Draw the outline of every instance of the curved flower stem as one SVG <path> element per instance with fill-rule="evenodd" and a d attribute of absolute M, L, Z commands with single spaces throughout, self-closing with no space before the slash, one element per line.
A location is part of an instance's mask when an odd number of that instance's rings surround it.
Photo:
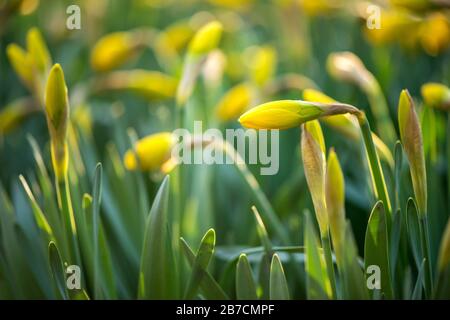
<path fill-rule="evenodd" d="M 380 162 L 372 137 L 370 126 L 364 113 L 360 112 L 357 116 L 363 137 L 369 163 L 377 198 L 382 201 L 386 209 L 388 218 L 388 230 L 390 230 L 391 221 L 392 217 L 392 212 L 391 205 L 388 193 Z"/>
<path fill-rule="evenodd" d="M 332 257 L 331 244 L 330 238 L 327 231 L 327 234 L 322 236 L 321 239 L 323 249 L 324 253 L 327 271 L 330 280 L 332 292 L 332 299 L 336 299 L 337 295 L 336 284 L 335 275 Z"/>

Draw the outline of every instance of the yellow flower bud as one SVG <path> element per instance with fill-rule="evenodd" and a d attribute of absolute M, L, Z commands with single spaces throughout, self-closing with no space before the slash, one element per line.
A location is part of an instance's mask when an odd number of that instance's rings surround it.
<path fill-rule="evenodd" d="M 48 77 L 45 95 L 45 108 L 48 126 L 51 139 L 51 152 L 53 165 L 57 179 L 61 181 L 67 173 L 68 163 L 67 131 L 69 116 L 69 106 L 67 93 L 67 89 L 62 68 L 59 64 L 55 64 L 52 68 Z"/>
<path fill-rule="evenodd" d="M 341 250 L 343 237 L 345 233 L 345 185 L 343 173 L 337 156 L 333 148 L 331 149 L 328 158 L 326 174 L 326 201 L 330 227 L 330 230 L 337 258 L 342 259 Z"/>
<path fill-rule="evenodd" d="M 203 55 L 208 53 L 212 50 L 216 48 L 220 40 L 222 34 L 223 28 L 221 23 L 217 21 L 213 21 L 208 23 L 198 30 L 194 37 L 190 42 L 188 52 L 190 55 L 197 56 Z"/>
<path fill-rule="evenodd" d="M 127 71 L 118 71 L 110 73 L 102 79 L 101 79 L 97 85 L 97 90 L 101 91 L 116 90 L 129 90 L 150 100 L 150 101 L 175 97 L 176 90 L 177 88 L 177 80 L 163 73 L 155 71 L 149 71 L 138 69 Z"/>
<path fill-rule="evenodd" d="M 420 214 L 423 215 L 427 213 L 427 187 L 426 170 L 421 128 L 412 98 L 407 90 L 403 90 L 400 96 L 398 111 L 398 121 L 401 140 L 410 165 L 410 170 L 413 187 L 416 200 Z"/>
<path fill-rule="evenodd" d="M 421 93 L 424 101 L 426 105 L 437 108 L 445 110 L 450 110 L 450 88 L 442 84 L 436 83 L 425 83 L 421 88 Z"/>
<path fill-rule="evenodd" d="M 360 111 L 353 106 L 342 104 L 325 104 L 295 100 L 280 100 L 263 104 L 255 107 L 246 112 L 239 118 L 239 122 L 245 127 L 257 129 L 286 129 L 298 126 L 308 121 L 318 119 L 327 116 L 339 114 L 352 113 L 356 114 Z"/>
<path fill-rule="evenodd" d="M 216 108 L 217 115 L 221 120 L 226 121 L 233 120 L 237 118 L 251 105 L 253 98 L 253 93 L 252 89 L 250 85 L 246 83 L 242 83 L 235 86 L 228 91 L 222 98 L 219 102 Z"/>
<path fill-rule="evenodd" d="M 94 70 L 99 71 L 108 71 L 122 65 L 136 56 L 137 53 L 142 46 L 142 34 L 136 31 L 134 32 L 117 32 L 106 35 L 99 40 L 94 47 L 91 53 L 91 64 Z"/>
<path fill-rule="evenodd" d="M 328 232 L 329 223 L 326 205 L 325 186 L 325 146 L 322 132 L 319 121 L 316 120 L 305 123 L 302 128 L 301 150 L 305 176 L 310 192 L 320 230 L 322 236 Z"/>
<path fill-rule="evenodd" d="M 40 32 L 37 28 L 32 28 L 28 31 L 26 40 L 27 42 L 27 48 L 29 55 L 30 59 L 32 59 L 34 66 L 39 73 L 43 74 L 47 73 L 50 67 L 51 63 L 51 57 L 49 53 L 48 49 L 42 36 Z"/>
<path fill-rule="evenodd" d="M 152 134 L 136 142 L 133 150 L 128 150 L 124 156 L 124 165 L 129 170 L 135 170 L 139 169 L 145 171 L 150 171 L 159 170 L 170 158 L 172 148 L 176 142 L 176 139 L 171 132 L 162 132 L 160 133 Z"/>
<path fill-rule="evenodd" d="M 28 53 L 19 46 L 15 44 L 11 44 L 7 46 L 7 55 L 10 62 L 14 70 L 24 84 L 28 89 L 33 90 L 34 82 L 33 67 L 33 63 Z"/>

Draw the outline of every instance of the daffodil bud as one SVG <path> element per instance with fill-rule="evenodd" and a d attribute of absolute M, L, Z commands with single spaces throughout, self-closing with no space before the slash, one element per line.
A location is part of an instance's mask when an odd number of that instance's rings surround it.
<path fill-rule="evenodd" d="M 239 122 L 245 127 L 257 129 L 286 129 L 298 126 L 308 121 L 317 119 L 328 116 L 347 113 L 358 114 L 360 111 L 356 108 L 349 105 L 336 103 L 332 104 L 326 104 L 296 100 L 280 100 L 263 104 L 250 109 L 239 118 Z"/>
<path fill-rule="evenodd" d="M 301 151 L 305 175 L 306 179 L 313 203 L 320 230 L 322 236 L 328 232 L 329 222 L 326 205 L 325 186 L 325 174 L 326 170 L 325 155 L 325 144 L 321 128 L 319 122 L 316 120 L 305 123 L 302 128 Z"/>
<path fill-rule="evenodd" d="M 110 90 L 129 91 L 133 92 L 146 98 L 151 101 L 156 100 L 171 98 L 175 96 L 177 85 L 177 79 L 160 72 L 135 69 L 136 70 L 124 71 L 116 71 L 108 74 L 97 83 L 97 90 L 101 92 Z"/>
<path fill-rule="evenodd" d="M 194 32 L 190 25 L 187 21 L 179 21 L 167 27 L 164 31 L 159 34 L 157 41 L 158 45 L 162 48 L 169 48 L 177 52 L 181 51 L 188 43 L 193 36 Z"/>
<path fill-rule="evenodd" d="M 436 83 L 425 83 L 421 88 L 421 93 L 424 101 L 427 106 L 441 109 L 446 110 L 450 110 L 450 89 L 446 86 L 442 84 Z"/>
<path fill-rule="evenodd" d="M 450 219 L 447 223 L 447 225 L 442 238 L 439 253 L 438 264 L 438 268 L 439 272 L 444 272 L 450 265 Z"/>
<path fill-rule="evenodd" d="M 153 171 L 158 170 L 170 159 L 172 148 L 176 142 L 175 136 L 169 132 L 162 132 L 150 135 L 137 141 L 133 150 L 128 150 L 124 156 L 124 165 L 129 170 L 135 170 L 139 169 L 145 171 Z"/>
<path fill-rule="evenodd" d="M 34 84 L 34 79 L 32 61 L 28 53 L 19 46 L 15 44 L 11 44 L 7 46 L 7 55 L 10 62 L 14 70 L 20 79 L 23 83 L 28 89 L 33 90 Z"/>
<path fill-rule="evenodd" d="M 233 120 L 239 117 L 251 104 L 254 97 L 253 91 L 250 85 L 246 83 L 242 83 L 237 85 L 232 88 L 227 92 L 225 94 L 219 102 L 216 108 L 216 111 L 219 118 L 224 121 L 228 121 Z"/>
<path fill-rule="evenodd" d="M 47 81 L 45 96 L 45 108 L 47 120 L 51 141 L 51 152 L 53 165 L 56 177 L 60 181 L 67 175 L 68 164 L 67 130 L 69 118 L 69 107 L 66 83 L 65 82 L 63 70 L 59 64 L 55 64 L 50 71 Z"/>
<path fill-rule="evenodd" d="M 326 175 L 326 202 L 331 235 L 338 260 L 342 258 L 340 250 L 345 232 L 345 185 L 343 173 L 337 156 L 333 148 L 331 149 L 328 156 Z"/>
<path fill-rule="evenodd" d="M 26 40 L 27 42 L 27 48 L 30 58 L 33 62 L 33 64 L 36 69 L 38 73 L 43 74 L 47 73 L 51 65 L 51 57 L 49 53 L 48 49 L 42 36 L 40 32 L 37 28 L 32 28 L 28 31 Z"/>
<path fill-rule="evenodd" d="M 406 89 L 401 92 L 398 109 L 398 121 L 401 140 L 410 165 L 410 172 L 415 196 L 420 215 L 425 215 L 427 211 L 427 187 L 426 170 L 421 128 L 412 98 Z"/>
<path fill-rule="evenodd" d="M 91 64 L 94 70 L 103 72 L 111 70 L 122 65 L 135 57 L 142 47 L 145 38 L 141 31 L 130 31 L 126 32 L 115 32 L 107 35 L 98 40 L 91 53 Z"/>
<path fill-rule="evenodd" d="M 205 61 L 206 55 L 216 48 L 220 40 L 222 34 L 223 28 L 221 23 L 217 21 L 213 21 L 208 23 L 197 31 L 189 44 L 187 55 L 184 63 L 182 76 L 177 89 L 176 100 L 179 107 L 183 106 L 191 95 L 195 85 L 198 76 Z"/>

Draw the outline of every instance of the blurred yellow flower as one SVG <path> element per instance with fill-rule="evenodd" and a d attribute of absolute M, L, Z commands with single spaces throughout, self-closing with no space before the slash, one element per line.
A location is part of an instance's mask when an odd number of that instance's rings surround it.
<path fill-rule="evenodd" d="M 139 169 L 145 171 L 150 171 L 159 170 L 170 158 L 172 148 L 177 141 L 171 132 L 162 132 L 150 135 L 137 141 L 134 147 L 134 150 L 127 150 L 124 156 L 124 164 L 126 169 L 131 170 L 135 170 Z"/>
<path fill-rule="evenodd" d="M 276 51 L 273 47 L 267 46 L 261 47 L 251 47 L 246 54 L 246 59 L 248 63 L 250 71 L 250 77 L 256 85 L 261 86 L 268 82 L 273 76 L 275 74 L 277 62 L 277 55 Z"/>
<path fill-rule="evenodd" d="M 27 48 L 30 58 L 33 62 L 33 66 L 36 68 L 39 73 L 47 73 L 51 65 L 51 57 L 47 47 L 40 32 L 37 28 L 32 28 L 28 31 L 26 41 L 27 39 Z"/>
<path fill-rule="evenodd" d="M 435 56 L 447 49 L 450 43 L 450 26 L 449 22 L 447 18 L 444 14 L 438 12 L 432 14 L 426 18 L 422 24 L 419 32 L 420 36 L 420 40 L 423 48 L 429 55 Z"/>
<path fill-rule="evenodd" d="M 450 88 L 442 84 L 438 83 L 427 83 L 421 86 L 421 93 L 424 101 L 427 106 L 441 109 L 446 110 L 450 109 Z"/>
<path fill-rule="evenodd" d="M 31 98 L 20 98 L 10 103 L 4 107 L 0 111 L 0 136 L 4 135 L 15 129 L 26 116 L 34 111 L 38 110 L 35 105 Z"/>
<path fill-rule="evenodd" d="M 156 71 L 150 71 L 138 69 L 122 71 L 116 71 L 108 74 L 97 82 L 97 91 L 120 90 L 127 90 L 142 96 L 151 101 L 155 100 L 171 98 L 175 96 L 178 81 L 169 75 Z"/>
<path fill-rule="evenodd" d="M 14 70 L 24 84 L 28 89 L 33 90 L 34 83 L 34 79 L 32 61 L 30 57 L 26 51 L 16 44 L 9 44 L 6 49 L 8 58 Z"/>
<path fill-rule="evenodd" d="M 143 45 L 143 34 L 139 31 L 130 31 L 126 32 L 116 32 L 106 35 L 98 40 L 91 52 L 91 64 L 94 70 L 99 71 L 108 71 L 122 65 L 134 57 Z"/>
<path fill-rule="evenodd" d="M 217 47 L 219 43 L 220 39 L 222 35 L 223 27 L 221 23 L 217 21 L 213 21 L 208 23 L 198 30 L 191 41 L 189 45 L 188 51 L 190 55 L 197 56 L 206 54 Z"/>
<path fill-rule="evenodd" d="M 253 91 L 251 87 L 248 83 L 242 83 L 237 85 L 232 88 L 227 92 L 225 94 L 219 102 L 216 108 L 217 115 L 221 120 L 226 121 L 233 120 L 237 118 L 251 105 L 253 98 Z"/>

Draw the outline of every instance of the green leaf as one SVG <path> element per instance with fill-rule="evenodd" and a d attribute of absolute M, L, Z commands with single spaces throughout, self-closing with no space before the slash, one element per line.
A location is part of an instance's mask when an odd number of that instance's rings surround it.
<path fill-rule="evenodd" d="M 49 261 L 54 281 L 55 281 L 56 285 L 58 291 L 60 296 L 65 300 L 69 300 L 69 297 L 66 285 L 65 273 L 59 251 L 55 243 L 52 240 L 49 244 Z"/>
<path fill-rule="evenodd" d="M 421 242 L 420 229 L 420 225 L 417 207 L 413 198 L 409 198 L 407 204 L 407 208 L 406 212 L 407 216 L 406 218 L 407 224 L 407 229 L 412 252 L 417 268 L 419 268 L 421 264 L 422 256 Z"/>
<path fill-rule="evenodd" d="M 400 141 L 397 141 L 395 145 L 394 153 L 395 159 L 394 179 L 395 185 L 395 192 L 396 210 L 400 209 L 400 204 L 401 182 L 401 174 L 403 159 L 403 150 L 402 145 Z"/>
<path fill-rule="evenodd" d="M 422 291 L 424 280 L 424 273 L 426 260 L 424 259 L 423 259 L 420 267 L 419 270 L 415 286 L 411 296 L 411 300 L 420 300 L 422 297 Z"/>
<path fill-rule="evenodd" d="M 327 274 L 324 257 L 322 253 L 319 250 L 319 244 L 315 229 L 309 213 L 306 210 L 304 216 L 305 221 L 304 236 L 305 237 L 304 241 L 306 248 L 306 258 L 305 269 L 307 276 L 307 293 L 308 299 L 329 299 L 331 296 L 331 284 Z"/>
<path fill-rule="evenodd" d="M 229 298 L 220 286 L 206 269 L 202 280 L 200 284 L 200 288 L 202 293 L 207 299 L 212 300 L 228 300 Z M 192 267 L 195 260 L 195 254 L 183 238 L 180 238 L 181 248 L 187 260 L 191 267 Z"/>
<path fill-rule="evenodd" d="M 266 253 L 270 255 L 270 257 L 273 253 L 273 251 L 272 244 L 268 236 L 268 234 L 260 215 L 256 207 L 252 205 L 252 210 L 255 216 L 256 222 L 257 232 L 259 237 L 262 244 L 265 249 Z"/>
<path fill-rule="evenodd" d="M 25 179 L 21 174 L 19 178 L 26 193 L 35 218 L 37 224 L 40 229 L 46 234 L 48 238 L 47 240 L 52 240 L 53 238 L 53 234 L 52 229 L 49 224 L 46 218 L 46 217 L 40 208 L 33 195 L 30 188 L 27 183 Z"/>
<path fill-rule="evenodd" d="M 388 237 L 386 215 L 382 201 L 378 201 L 375 205 L 370 216 L 365 237 L 365 265 L 366 271 L 369 266 L 374 265 L 379 266 L 381 273 L 381 292 L 385 298 L 389 299 L 393 298 L 393 293 L 391 283 L 388 247 Z"/>
<path fill-rule="evenodd" d="M 93 197 L 92 205 L 93 211 L 92 217 L 93 221 L 92 225 L 93 227 L 94 258 L 94 299 L 100 299 L 101 295 L 100 270 L 100 263 L 99 240 L 100 211 L 101 195 L 102 169 L 101 163 L 98 163 L 95 170 L 94 180 Z"/>
<path fill-rule="evenodd" d="M 280 260 L 277 254 L 273 254 L 270 270 L 270 300 L 289 300 L 289 290 L 283 268 Z"/>
<path fill-rule="evenodd" d="M 354 300 L 365 299 L 369 298 L 364 272 L 358 260 L 357 246 L 352 231 L 350 222 L 346 220 L 344 246 L 345 250 L 343 250 L 343 261 L 342 265 L 339 265 L 342 278 L 342 298 Z"/>
<path fill-rule="evenodd" d="M 192 269 L 188 284 L 185 291 L 184 299 L 193 299 L 197 293 L 206 270 L 212 257 L 214 251 L 215 241 L 215 233 L 214 229 L 209 229 L 206 233 L 202 239 L 198 250 L 192 265 Z"/>
<path fill-rule="evenodd" d="M 398 209 L 393 218 L 393 222 L 392 227 L 390 239 L 391 239 L 390 246 L 390 260 L 391 274 L 393 279 L 394 281 L 394 277 L 398 259 L 398 255 L 400 247 L 400 242 L 402 230 L 402 220 L 401 211 L 402 210 Z"/>
<path fill-rule="evenodd" d="M 238 261 L 236 268 L 236 296 L 238 300 L 257 300 L 258 298 L 256 292 L 256 287 L 252 272 L 251 267 L 247 258 L 246 254 L 241 254 Z"/>
<path fill-rule="evenodd" d="M 176 279 L 173 261 L 173 252 L 170 243 L 170 237 L 168 231 L 167 211 L 169 191 L 169 177 L 166 176 L 159 189 L 152 206 L 147 220 L 141 259 L 141 264 L 139 276 L 139 282 L 138 297 L 141 299 L 165 299 L 176 298 L 176 293 L 173 282 Z"/>

